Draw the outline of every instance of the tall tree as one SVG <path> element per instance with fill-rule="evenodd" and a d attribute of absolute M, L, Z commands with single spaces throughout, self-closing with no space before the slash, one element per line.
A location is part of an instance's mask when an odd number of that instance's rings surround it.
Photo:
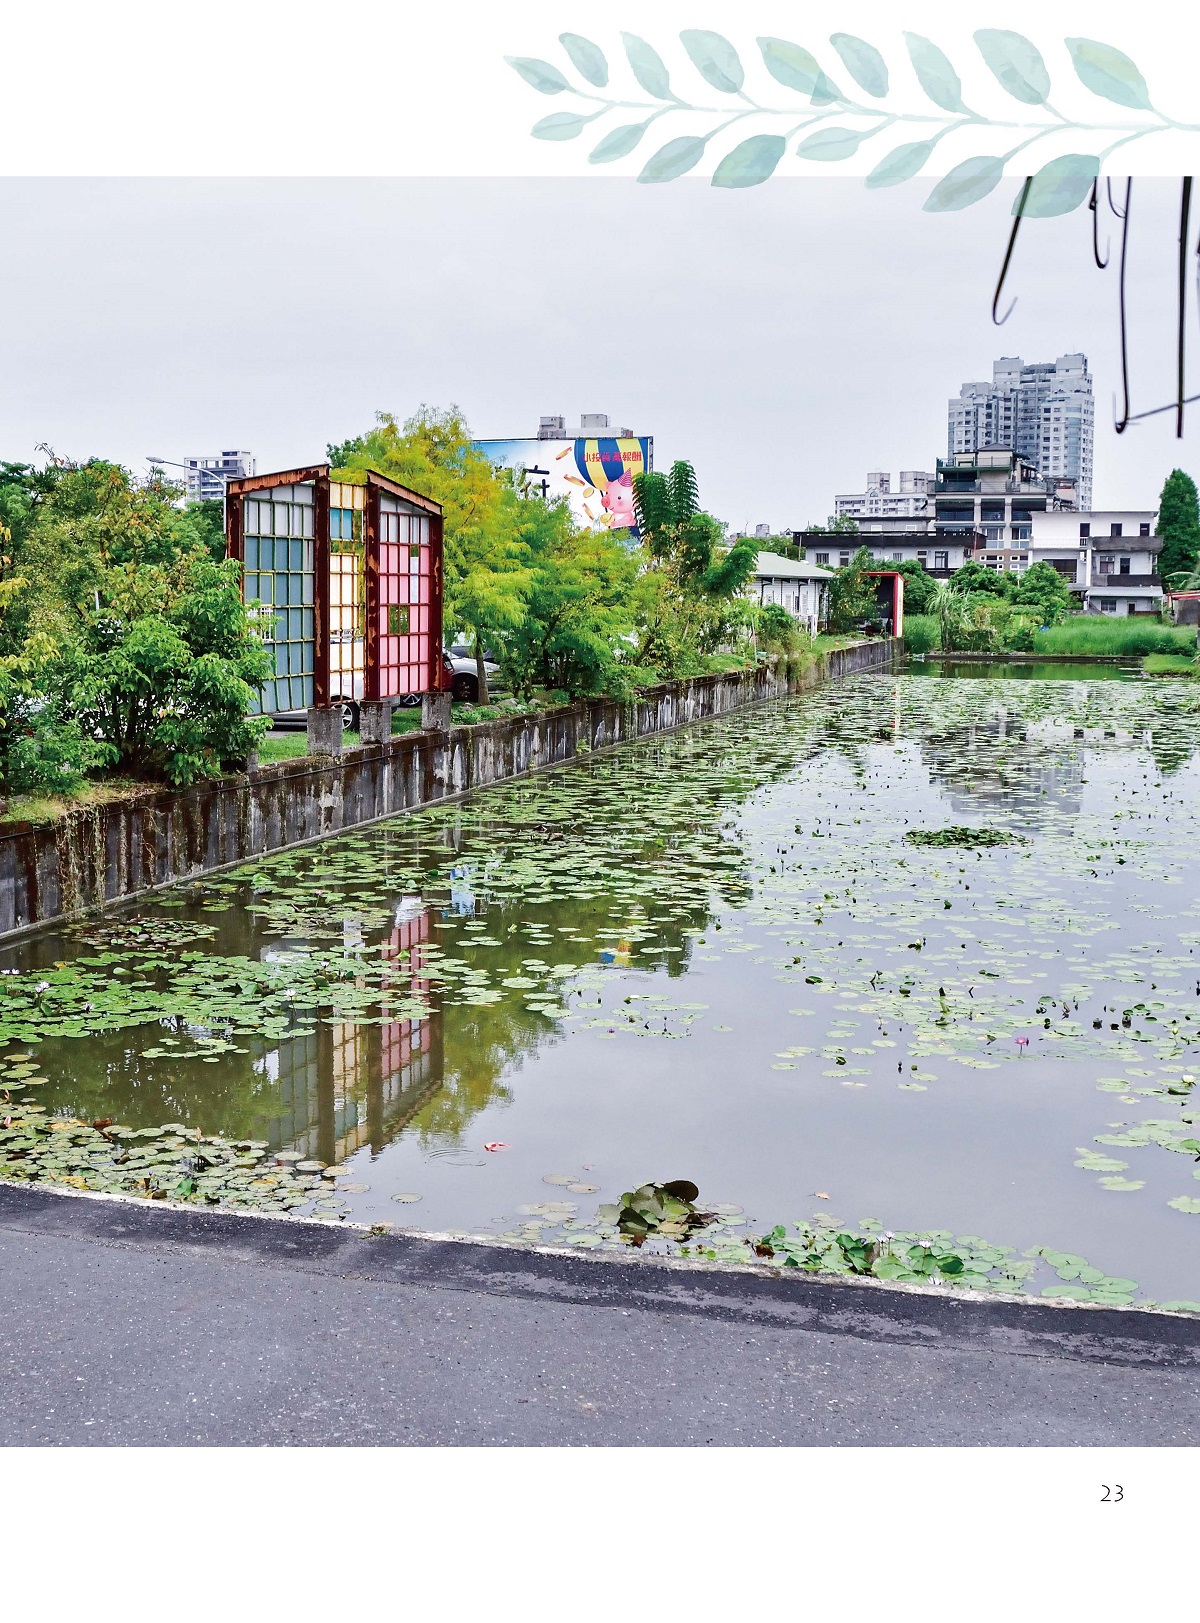
<path fill-rule="evenodd" d="M 580 531 L 574 525 L 567 501 L 548 502 L 538 497 L 518 497 L 517 534 L 529 580 L 520 625 L 500 632 L 497 639 L 502 666 L 516 693 L 529 697 L 537 687 L 565 691 L 570 697 L 617 692 L 623 685 L 617 659 L 634 624 L 631 602 L 638 566 L 637 554 L 604 529 Z"/>
<path fill-rule="evenodd" d="M 1159 564 L 1159 573 L 1168 589 L 1178 585 L 1181 578 L 1194 574 L 1200 562 L 1200 502 L 1195 481 L 1181 469 L 1175 469 L 1168 476 L 1161 491 L 1157 530 L 1164 542 Z"/>

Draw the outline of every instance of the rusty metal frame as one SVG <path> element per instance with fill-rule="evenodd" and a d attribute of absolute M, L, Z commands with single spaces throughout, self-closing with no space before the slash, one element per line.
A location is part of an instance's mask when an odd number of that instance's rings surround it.
<path fill-rule="evenodd" d="M 365 611 L 364 646 L 363 700 L 374 701 L 380 699 L 379 646 L 380 582 L 380 492 L 382 488 L 377 479 L 368 478 L 364 511 L 364 607 Z"/>

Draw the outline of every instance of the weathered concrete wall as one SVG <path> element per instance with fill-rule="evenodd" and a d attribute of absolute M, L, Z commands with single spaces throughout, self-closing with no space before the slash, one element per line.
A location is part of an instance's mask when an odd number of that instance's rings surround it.
<path fill-rule="evenodd" d="M 628 706 L 605 699 L 441 732 L 417 731 L 347 751 L 339 758 L 306 756 L 178 791 L 148 789 L 144 795 L 75 811 L 51 825 L 13 824 L 0 835 L 0 937 L 139 894 L 146 890 L 571 760 L 579 754 L 611 747 L 864 671 L 895 668 L 904 645 L 893 640 L 860 644 L 825 655 L 798 685 L 776 667 L 698 678 L 650 689 Z"/>

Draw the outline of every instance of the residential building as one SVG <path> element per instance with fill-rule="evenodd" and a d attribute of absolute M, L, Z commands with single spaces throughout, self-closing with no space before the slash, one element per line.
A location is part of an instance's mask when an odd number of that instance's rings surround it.
<path fill-rule="evenodd" d="M 772 552 L 759 552 L 756 569 L 748 590 L 761 604 L 774 603 L 783 607 L 801 624 L 815 635 L 822 620 L 825 587 L 833 572 L 810 561 L 791 559 Z"/>
<path fill-rule="evenodd" d="M 867 489 L 860 493 L 835 495 L 835 516 L 859 519 L 866 517 L 914 517 L 924 513 L 927 507 L 927 493 L 933 484 L 935 475 L 923 471 L 902 470 L 895 485 L 891 473 L 876 470 L 867 473 Z"/>
<path fill-rule="evenodd" d="M 231 450 L 208 456 L 190 456 L 184 458 L 187 501 L 224 500 L 227 480 L 253 477 L 256 472 L 256 460 L 251 452 L 244 450 Z"/>
<path fill-rule="evenodd" d="M 1090 508 L 1093 476 L 1094 414 L 1092 383 L 1086 356 L 1077 352 L 1059 356 L 1054 362 L 1026 364 L 1020 357 L 1002 357 L 994 363 L 992 380 L 963 383 L 958 398 L 948 402 L 947 454 L 950 459 L 991 447 L 1007 447 L 1036 469 L 1044 479 L 1074 481 L 1080 508 Z"/>
<path fill-rule="evenodd" d="M 1152 510 L 1095 510 L 1087 512 L 1047 511 L 1035 516 L 1028 561 L 1048 561 L 1068 580 L 1086 612 L 1120 615 L 1160 612 L 1165 591 L 1157 568 L 1163 542 L 1154 532 L 1156 513 Z"/>

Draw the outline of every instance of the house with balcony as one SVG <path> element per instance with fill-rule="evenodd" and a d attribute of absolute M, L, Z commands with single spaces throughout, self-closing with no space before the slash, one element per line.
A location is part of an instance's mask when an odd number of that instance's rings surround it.
<path fill-rule="evenodd" d="M 1163 541 L 1154 532 L 1155 510 L 1093 510 L 1085 512 L 1048 511 L 1035 518 L 1030 545 L 1030 561 L 1048 561 L 1068 580 L 1086 612 L 1119 615 L 1159 613 L 1165 591 L 1158 567 Z"/>

